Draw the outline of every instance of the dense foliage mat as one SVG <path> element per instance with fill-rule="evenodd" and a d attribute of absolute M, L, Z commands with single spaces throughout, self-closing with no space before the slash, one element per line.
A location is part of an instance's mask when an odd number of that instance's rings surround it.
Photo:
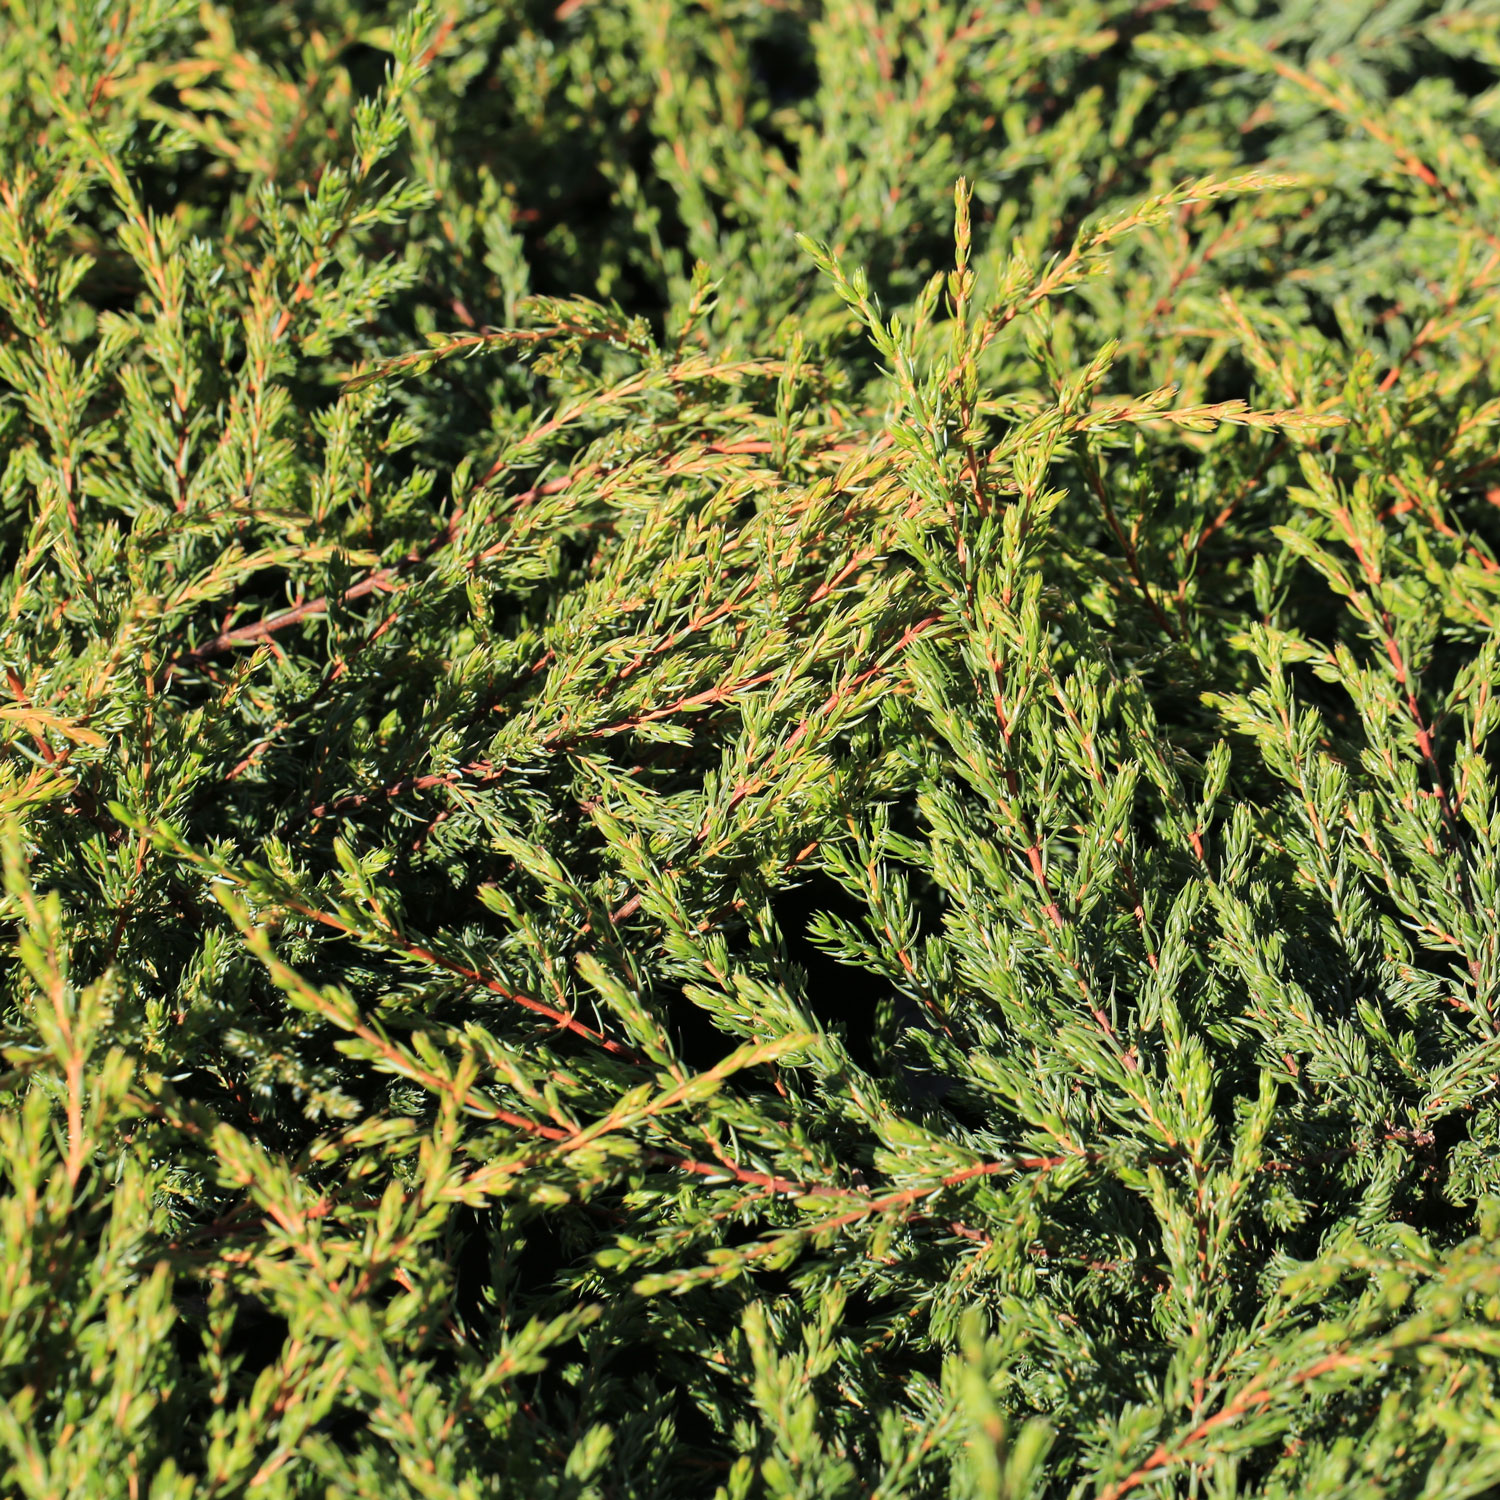
<path fill-rule="evenodd" d="M 1500 1492 L 1500 806 L 1500 5 L 1409 0 L 637 0 L 213 3 L 15 0 L 0 23 L 0 484 L 5 1002 L 0 1025 L 0 1491 L 19 1496 L 647 1497 L 1453 1496 Z"/>

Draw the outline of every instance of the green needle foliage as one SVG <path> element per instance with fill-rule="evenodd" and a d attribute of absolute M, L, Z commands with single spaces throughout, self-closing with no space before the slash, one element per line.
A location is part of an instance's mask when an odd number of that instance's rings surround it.
<path fill-rule="evenodd" d="M 1451 1497 L 1500 1493 L 1500 4 L 1425 0 L 296 0 L 13 0 L 0 23 L 0 605 L 4 987 L 0 1055 L 0 1493 L 22 1497 L 598 1498 Z"/>

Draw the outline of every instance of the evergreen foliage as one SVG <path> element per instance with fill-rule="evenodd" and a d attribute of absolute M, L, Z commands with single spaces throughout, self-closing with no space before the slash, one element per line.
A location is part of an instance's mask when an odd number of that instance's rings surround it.
<path fill-rule="evenodd" d="M 0 1492 L 23 1497 L 280 1497 L 1442 1497 L 1500 1493 L 1500 806 L 1500 6 L 1489 0 L 634 0 L 213 3 L 14 0 L 0 24 L 0 335 L 5 1003 L 0 1026 Z"/>

